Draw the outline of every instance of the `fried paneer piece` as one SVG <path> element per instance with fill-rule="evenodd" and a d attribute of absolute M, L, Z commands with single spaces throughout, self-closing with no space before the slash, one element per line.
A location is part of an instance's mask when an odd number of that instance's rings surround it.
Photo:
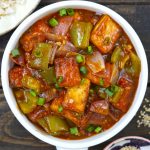
<path fill-rule="evenodd" d="M 121 27 L 107 15 L 103 15 L 98 22 L 93 30 L 91 34 L 91 41 L 102 53 L 106 53 L 110 52 L 113 48 L 116 42 L 120 36 L 122 31 Z"/>
<path fill-rule="evenodd" d="M 58 109 L 59 109 L 60 106 L 62 106 L 62 103 L 64 99 L 64 97 L 57 97 L 59 98 L 55 98 L 52 102 L 50 106 L 51 110 L 57 113 L 59 113 Z"/>
<path fill-rule="evenodd" d="M 58 113 L 66 118 L 70 120 L 78 126 L 80 126 L 80 121 L 78 117 L 75 112 L 68 110 L 67 110 L 63 108 L 63 109 L 60 113 L 59 111 L 59 107 L 62 106 L 63 100 L 64 102 L 64 97 L 58 97 L 60 98 L 55 98 L 51 104 L 50 108 L 53 112 Z"/>
<path fill-rule="evenodd" d="M 20 39 L 20 44 L 24 51 L 27 52 L 31 52 L 35 47 L 37 43 L 44 42 L 46 40 L 45 35 L 41 32 L 27 32 L 25 33 L 24 33 Z"/>
<path fill-rule="evenodd" d="M 67 92 L 64 98 L 63 105 L 65 109 L 66 107 L 66 109 L 74 111 L 79 113 L 83 113 L 86 105 L 89 92 L 90 82 L 90 80 L 85 78 L 84 80 L 83 78 L 83 83 L 82 81 L 79 85 L 72 87 L 68 88 Z"/>
<path fill-rule="evenodd" d="M 17 88 L 23 87 L 22 82 L 23 75 L 23 71 L 24 71 L 22 67 L 14 67 L 10 69 L 9 72 L 9 81 L 11 86 Z"/>
<path fill-rule="evenodd" d="M 80 76 L 78 65 L 76 62 L 75 58 L 71 57 L 67 58 L 59 58 L 55 59 L 55 69 L 57 80 L 59 77 L 63 77 L 63 81 L 58 85 L 61 87 L 70 87 L 75 86 L 79 84 L 80 84 L 81 79 Z"/>
<path fill-rule="evenodd" d="M 112 64 L 108 63 L 106 63 L 105 66 L 106 66 L 105 70 L 98 72 L 100 73 L 93 74 L 91 70 L 87 67 L 88 71 L 87 76 L 86 77 L 93 83 L 97 85 L 100 85 L 100 79 L 103 79 L 104 83 L 103 87 L 109 87 L 111 85 L 110 78 L 111 80 L 112 68 Z"/>
<path fill-rule="evenodd" d="M 28 52 L 32 51 L 35 47 L 37 43 L 44 42 L 45 42 L 46 39 L 45 34 L 46 33 L 50 33 L 51 30 L 46 20 L 40 20 L 36 22 L 28 31 L 24 33 L 20 39 L 20 44 L 22 47 L 24 51 Z"/>

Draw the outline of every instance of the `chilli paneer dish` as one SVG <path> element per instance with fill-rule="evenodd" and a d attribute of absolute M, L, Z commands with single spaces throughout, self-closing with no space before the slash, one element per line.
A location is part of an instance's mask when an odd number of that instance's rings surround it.
<path fill-rule="evenodd" d="M 51 135 L 61 138 L 68 139 L 82 139 L 97 134 L 106 130 L 113 126 L 128 110 L 132 103 L 137 88 L 141 67 L 141 63 L 129 38 L 122 29 L 111 17 L 106 14 L 99 14 L 87 10 L 73 9 L 69 8 L 67 9 L 63 8 L 57 12 L 49 15 L 35 22 L 20 38 L 17 47 L 11 51 L 10 58 L 14 65 L 9 71 L 9 81 L 19 107 L 23 114 L 25 114 L 31 122 Z"/>

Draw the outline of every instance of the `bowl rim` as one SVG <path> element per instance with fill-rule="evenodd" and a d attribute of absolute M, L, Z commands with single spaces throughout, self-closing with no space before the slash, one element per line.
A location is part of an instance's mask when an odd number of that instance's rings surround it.
<path fill-rule="evenodd" d="M 134 30 L 127 21 L 114 11 L 107 7 L 93 2 L 85 1 L 61 1 L 63 2 L 59 2 L 48 5 L 38 10 L 26 18 L 18 27 L 14 32 L 9 40 L 3 55 L 1 67 L 1 75 L 2 85 L 5 97 L 8 104 L 11 110 L 17 119 L 22 125 L 23 127 L 36 137 L 45 142 L 56 146 L 68 148 L 82 148 L 91 146 L 99 144 L 109 139 L 121 131 L 131 120 L 135 115 L 139 108 L 143 100 L 145 93 L 147 85 L 148 75 L 148 68 L 147 61 L 144 49 L 142 44 L 138 36 Z M 94 10 L 99 12 L 99 13 L 103 12 L 105 15 L 105 13 L 111 16 L 124 30 L 129 37 L 137 53 L 140 58 L 141 62 L 141 72 L 140 74 L 138 86 L 133 102 L 128 111 L 118 122 L 109 129 L 101 133 L 94 136 L 79 140 L 67 140 L 61 139 L 48 135 L 45 133 L 37 129 L 19 110 L 11 89 L 9 86 L 8 72 L 10 65 L 9 55 L 11 50 L 15 47 L 20 37 L 24 31 L 28 28 L 35 22 L 47 14 L 55 12 L 62 8 L 71 8 L 69 7 L 73 8 L 84 9 L 94 11 Z"/>

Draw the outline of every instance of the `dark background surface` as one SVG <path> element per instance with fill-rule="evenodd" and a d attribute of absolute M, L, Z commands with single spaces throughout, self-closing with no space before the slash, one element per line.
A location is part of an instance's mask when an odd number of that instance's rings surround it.
<path fill-rule="evenodd" d="M 55 150 L 55 147 L 42 142 L 36 138 L 32 136 L 29 132 L 25 130 L 22 126 L 16 119 L 10 110 L 6 102 L 3 92 L 2 87 L 0 82 L 0 150 L 28 150 L 26 149 L 35 150 Z M 97 3 L 102 4 L 114 10 L 124 17 L 132 26 L 135 30 L 139 36 L 144 46 L 148 61 L 148 64 L 150 64 L 150 4 L 150 0 L 97 0 L 93 1 Z M 101 150 L 108 144 L 112 141 L 118 138 L 125 136 L 141 136 L 150 139 L 150 133 L 148 134 L 150 131 L 148 127 L 143 127 L 137 128 L 137 124 L 138 116 L 142 108 L 142 106 L 136 115 L 128 125 L 118 134 L 112 138 L 105 142 L 96 146 L 90 148 L 90 150 Z M 12 35 L 13 31 L 10 32 L 2 36 L 0 36 L 0 64 L 5 47 L 11 35 Z M 52 3 L 59 1 L 60 0 L 42 0 L 38 7 L 36 8 L 38 9 Z M 149 99 L 150 99 L 150 77 L 149 77 L 147 89 L 145 97 Z M 146 104 L 144 100 L 142 105 Z M 150 65 L 149 66 L 149 71 L 150 69 Z"/>

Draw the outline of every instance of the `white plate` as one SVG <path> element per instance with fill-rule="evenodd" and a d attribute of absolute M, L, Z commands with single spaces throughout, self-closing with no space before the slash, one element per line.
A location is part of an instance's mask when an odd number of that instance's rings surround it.
<path fill-rule="evenodd" d="M 0 35 L 2 35 L 8 32 L 14 28 L 26 17 L 35 9 L 38 4 L 39 4 L 40 0 L 25 0 L 25 1 L 22 5 L 16 4 L 16 8 L 15 13 L 14 13 L 10 15 L 8 15 L 4 17 L 0 18 Z"/>

